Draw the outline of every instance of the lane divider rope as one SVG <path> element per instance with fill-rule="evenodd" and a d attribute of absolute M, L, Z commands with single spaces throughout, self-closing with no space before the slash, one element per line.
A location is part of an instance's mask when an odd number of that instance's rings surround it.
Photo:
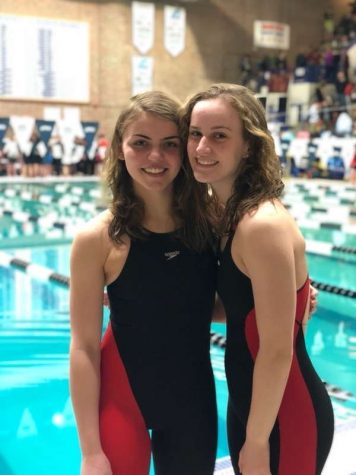
<path fill-rule="evenodd" d="M 69 277 L 61 274 L 53 270 L 25 261 L 22 259 L 8 254 L 0 250 L 0 265 L 11 266 L 27 272 L 33 276 L 41 279 L 48 278 L 48 280 L 56 282 L 69 287 Z M 312 280 L 311 279 L 311 284 L 318 290 L 350 298 L 356 298 L 356 291 Z"/>

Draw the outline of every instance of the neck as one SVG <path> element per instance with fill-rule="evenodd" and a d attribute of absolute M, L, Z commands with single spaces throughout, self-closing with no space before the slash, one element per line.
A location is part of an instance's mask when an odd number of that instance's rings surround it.
<path fill-rule="evenodd" d="M 219 184 L 214 184 L 212 187 L 214 192 L 216 195 L 220 204 L 224 207 L 231 196 L 232 195 L 231 190 L 226 187 L 226 185 L 219 186 Z"/>
<path fill-rule="evenodd" d="M 176 229 L 177 225 L 175 218 L 172 211 L 172 204 L 173 198 L 171 189 L 155 193 L 149 192 L 150 193 L 141 192 L 140 196 L 144 203 L 145 211 L 144 219 L 142 225 L 147 229 L 153 232 L 161 232 L 161 233 L 174 231 Z"/>

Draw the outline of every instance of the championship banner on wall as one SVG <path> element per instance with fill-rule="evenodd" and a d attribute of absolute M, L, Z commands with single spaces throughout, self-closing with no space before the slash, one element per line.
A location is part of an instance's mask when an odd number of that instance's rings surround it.
<path fill-rule="evenodd" d="M 36 127 L 38 131 L 40 138 L 44 143 L 47 147 L 49 140 L 52 134 L 55 122 L 53 121 L 38 119 L 36 119 Z"/>
<path fill-rule="evenodd" d="M 267 21 L 262 21 L 254 20 L 254 46 L 259 47 L 266 48 L 281 49 L 288 50 L 290 46 L 290 26 L 286 24 L 282 23 Z"/>
<path fill-rule="evenodd" d="M 185 48 L 185 40 L 186 18 L 186 12 L 184 8 L 171 6 L 164 6 L 164 46 L 167 51 L 174 57 L 180 54 Z"/>
<path fill-rule="evenodd" d="M 152 89 L 153 69 L 153 57 L 132 56 L 132 96 Z"/>
<path fill-rule="evenodd" d="M 9 118 L 1 117 L 0 118 L 0 145 L 6 133 L 9 123 Z"/>
<path fill-rule="evenodd" d="M 140 53 L 145 54 L 153 47 L 154 37 L 154 23 L 155 7 L 153 3 L 146 3 L 133 1 L 132 4 L 132 24 L 133 44 Z"/>

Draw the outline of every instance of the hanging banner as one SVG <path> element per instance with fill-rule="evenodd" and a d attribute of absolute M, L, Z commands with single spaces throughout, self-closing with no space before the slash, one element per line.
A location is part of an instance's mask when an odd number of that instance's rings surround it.
<path fill-rule="evenodd" d="M 133 56 L 132 59 L 132 96 L 152 89 L 153 67 L 153 58 L 149 57 Z"/>
<path fill-rule="evenodd" d="M 98 122 L 81 121 L 83 122 L 81 122 L 85 136 L 85 142 L 86 140 L 85 149 L 86 153 L 88 153 L 91 148 L 93 144 L 94 139 L 97 133 L 98 127 L 99 126 Z"/>
<path fill-rule="evenodd" d="M 6 133 L 9 123 L 9 118 L 1 117 L 0 118 L 0 144 L 1 144 L 4 137 Z"/>
<path fill-rule="evenodd" d="M 286 24 L 282 23 L 275 22 L 269 21 L 262 21 L 254 20 L 254 46 L 259 47 L 266 48 L 281 49 L 288 50 L 290 46 L 290 26 Z"/>
<path fill-rule="evenodd" d="M 153 3 L 149 3 L 137 2 L 133 1 L 132 4 L 132 24 L 133 44 L 137 49 L 140 53 L 145 54 L 153 47 L 154 35 L 154 23 L 155 7 Z"/>
<path fill-rule="evenodd" d="M 186 17 L 186 12 L 184 8 L 171 6 L 164 6 L 164 46 L 167 51 L 174 57 L 180 54 L 185 48 L 185 39 Z"/>
<path fill-rule="evenodd" d="M 38 119 L 36 119 L 36 127 L 39 133 L 40 138 L 44 143 L 47 148 L 48 142 L 52 134 L 55 122 L 53 121 Z"/>

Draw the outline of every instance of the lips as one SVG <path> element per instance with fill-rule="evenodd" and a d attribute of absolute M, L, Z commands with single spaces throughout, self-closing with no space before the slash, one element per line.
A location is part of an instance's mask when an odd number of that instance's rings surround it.
<path fill-rule="evenodd" d="M 206 167 L 211 167 L 215 166 L 218 162 L 219 161 L 204 159 L 200 158 L 196 158 L 196 163 L 201 166 Z"/>
<path fill-rule="evenodd" d="M 150 175 L 155 175 L 155 176 L 163 174 L 167 169 L 168 168 L 157 168 L 151 167 L 149 168 L 142 168 L 142 170 L 146 173 Z"/>

